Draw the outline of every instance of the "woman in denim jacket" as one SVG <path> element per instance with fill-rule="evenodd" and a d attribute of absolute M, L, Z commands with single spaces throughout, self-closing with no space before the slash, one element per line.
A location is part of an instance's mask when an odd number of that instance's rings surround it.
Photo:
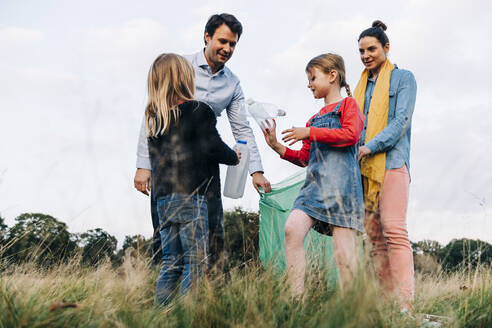
<path fill-rule="evenodd" d="M 234 165 L 238 163 L 240 154 L 229 148 L 221 139 L 216 129 L 216 118 L 211 108 L 205 103 L 193 100 L 195 88 L 194 83 L 194 69 L 185 58 L 175 54 L 162 54 L 154 62 L 150 69 L 148 79 L 149 98 L 145 113 L 145 122 L 152 172 L 153 192 L 156 197 L 162 255 L 162 266 L 156 284 L 156 303 L 165 304 L 169 302 L 181 277 L 180 295 L 187 291 L 196 277 L 200 276 L 205 267 L 209 243 L 207 195 L 220 196 L 219 163 Z"/>
<path fill-rule="evenodd" d="M 375 21 L 371 27 L 363 31 L 359 37 L 359 48 L 361 60 L 365 67 L 354 93 L 357 101 L 366 118 L 360 141 L 359 156 L 364 192 L 364 199 L 366 210 L 365 227 L 372 244 L 371 256 L 384 291 L 387 296 L 395 293 L 401 303 L 402 310 L 411 310 L 414 293 L 414 272 L 413 257 L 406 227 L 406 216 L 410 178 L 409 172 L 410 164 L 409 160 L 412 116 L 416 98 L 416 80 L 410 71 L 399 69 L 388 60 L 387 55 L 390 47 L 389 40 L 385 32 L 386 26 L 381 21 Z"/>

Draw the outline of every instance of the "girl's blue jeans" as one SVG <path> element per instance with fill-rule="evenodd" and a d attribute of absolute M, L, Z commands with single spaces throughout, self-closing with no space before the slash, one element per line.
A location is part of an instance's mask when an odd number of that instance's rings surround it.
<path fill-rule="evenodd" d="M 208 252 L 208 211 L 206 198 L 201 195 L 172 194 L 157 200 L 157 210 L 159 218 L 162 259 L 162 266 L 157 280 L 155 297 L 157 304 L 165 305 L 170 301 L 180 279 L 179 294 L 183 294 L 190 289 L 193 281 L 201 275 L 206 266 L 206 260 Z"/>

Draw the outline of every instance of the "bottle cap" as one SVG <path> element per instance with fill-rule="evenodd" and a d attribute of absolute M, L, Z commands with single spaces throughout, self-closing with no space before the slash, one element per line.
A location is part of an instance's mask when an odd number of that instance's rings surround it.
<path fill-rule="evenodd" d="M 247 141 L 239 140 L 237 140 L 237 143 L 242 144 L 247 144 Z"/>

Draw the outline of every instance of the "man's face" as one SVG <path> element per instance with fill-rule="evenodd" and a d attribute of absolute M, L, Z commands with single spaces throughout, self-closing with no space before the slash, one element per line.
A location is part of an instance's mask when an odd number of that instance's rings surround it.
<path fill-rule="evenodd" d="M 233 53 L 238 40 L 237 34 L 233 33 L 230 29 L 226 24 L 223 24 L 216 29 L 212 37 L 206 31 L 205 36 L 206 45 L 205 52 L 205 56 L 209 64 L 213 70 L 218 69 L 224 65 L 231 57 Z"/>

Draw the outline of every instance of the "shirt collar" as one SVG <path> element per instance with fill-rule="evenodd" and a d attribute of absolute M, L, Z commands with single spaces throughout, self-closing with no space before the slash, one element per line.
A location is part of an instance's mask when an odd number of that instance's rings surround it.
<path fill-rule="evenodd" d="M 196 55 L 196 62 L 197 66 L 202 67 L 209 67 L 209 66 L 204 54 L 204 50 L 200 50 Z"/>

